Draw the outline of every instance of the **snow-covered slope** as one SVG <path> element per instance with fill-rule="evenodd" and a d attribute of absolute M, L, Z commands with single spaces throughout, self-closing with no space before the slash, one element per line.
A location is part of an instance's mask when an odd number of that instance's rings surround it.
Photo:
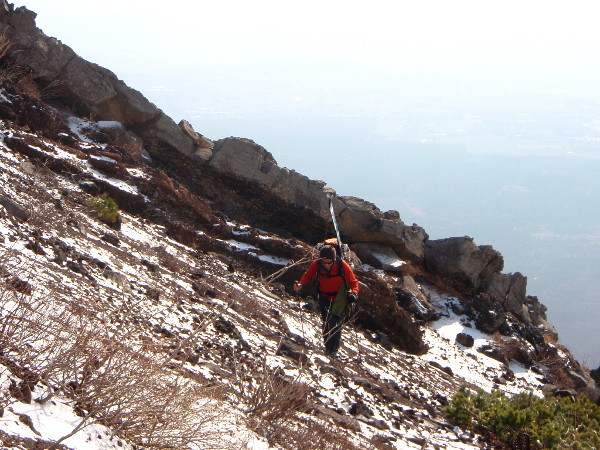
<path fill-rule="evenodd" d="M 171 445 L 177 448 L 387 448 L 479 448 L 484 442 L 444 420 L 442 409 L 461 385 L 516 392 L 543 390 L 543 376 L 517 363 L 504 364 L 476 350 L 484 345 L 501 346 L 505 338 L 478 333 L 466 317 L 454 314 L 452 306 L 458 299 L 425 283 L 419 287 L 438 311 L 438 320 L 422 326 L 429 351 L 420 357 L 399 351 L 378 332 L 347 325 L 340 359 L 331 360 L 322 353 L 319 318 L 306 301 L 289 295 L 280 286 L 262 280 L 294 261 L 248 243 L 247 237 L 270 243 L 270 249 L 288 241 L 248 225 L 226 221 L 233 238 L 220 238 L 218 233 L 195 232 L 205 240 L 204 248 L 188 246 L 170 237 L 165 227 L 147 218 L 122 212 L 120 230 L 103 223 L 89 201 L 90 185 L 101 185 L 154 202 L 139 192 L 137 181 L 151 178 L 145 166 L 127 166 L 127 174 L 114 178 L 93 161 L 101 159 L 106 167 L 117 162 L 89 137 L 98 124 L 71 117 L 69 137 L 76 146 L 65 145 L 0 120 L 0 284 L 1 343 L 0 396 L 2 410 L 0 438 L 8 448 L 30 448 L 29 440 L 54 442 L 66 436 L 61 445 L 76 449 L 117 448 Z M 456 343 L 456 336 L 463 331 L 475 338 L 475 346 L 468 348 Z M 296 254 L 309 256 L 311 247 L 296 241 Z M 249 268 L 256 259 L 260 264 L 263 279 Z M 383 280 L 392 276 L 376 271 Z M 56 174 L 56 167 L 71 167 Z"/>

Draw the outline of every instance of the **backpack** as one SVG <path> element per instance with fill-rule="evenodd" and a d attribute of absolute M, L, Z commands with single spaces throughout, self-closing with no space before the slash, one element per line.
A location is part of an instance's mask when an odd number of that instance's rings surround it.
<path fill-rule="evenodd" d="M 338 257 L 342 258 L 348 262 L 349 262 L 350 250 L 349 246 L 346 244 L 342 244 L 341 249 L 337 239 L 338 238 L 328 238 L 321 243 L 317 244 L 316 249 L 318 251 L 324 246 L 333 246 L 336 250 Z"/>

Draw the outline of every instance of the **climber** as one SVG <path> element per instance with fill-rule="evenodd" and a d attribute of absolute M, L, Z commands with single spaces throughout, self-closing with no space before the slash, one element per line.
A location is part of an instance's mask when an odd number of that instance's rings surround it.
<path fill-rule="evenodd" d="M 346 310 L 354 305 L 358 298 L 359 284 L 349 264 L 337 256 L 335 247 L 326 244 L 320 250 L 319 259 L 313 261 L 301 278 L 294 286 L 294 291 L 298 292 L 308 283 L 316 277 L 319 308 L 323 323 L 322 329 L 325 346 L 325 353 L 335 358 L 340 347 L 343 323 Z"/>

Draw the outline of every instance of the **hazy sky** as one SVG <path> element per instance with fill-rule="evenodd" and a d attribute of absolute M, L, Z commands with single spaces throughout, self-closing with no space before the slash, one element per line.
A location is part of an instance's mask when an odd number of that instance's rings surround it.
<path fill-rule="evenodd" d="M 278 0 L 160 1 L 136 0 L 105 0 L 98 2 L 75 0 L 26 0 L 13 2 L 16 6 L 24 5 L 39 14 L 38 25 L 48 34 L 64 41 L 84 57 L 117 70 L 128 64 L 134 65 L 152 60 L 189 67 L 200 64 L 263 60 L 306 62 L 341 61 L 380 66 L 393 66 L 479 63 L 557 66 L 568 64 L 586 65 L 594 63 L 600 47 L 597 31 L 598 6 L 596 1 L 549 1 L 527 0 L 494 2 L 485 0 L 385 1 L 328 0 L 292 2 Z"/>

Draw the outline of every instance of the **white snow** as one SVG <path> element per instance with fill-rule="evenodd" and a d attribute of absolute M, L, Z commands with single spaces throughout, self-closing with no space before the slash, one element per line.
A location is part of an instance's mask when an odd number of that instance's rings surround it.
<path fill-rule="evenodd" d="M 476 351 L 479 346 L 494 342 L 494 337 L 478 331 L 447 306 L 457 299 L 426 286 L 422 286 L 431 303 L 446 315 L 424 328 L 424 339 L 431 349 L 423 356 L 409 355 L 396 349 L 388 351 L 375 342 L 372 335 L 346 326 L 342 351 L 344 383 L 333 373 L 321 373 L 323 365 L 336 365 L 323 355 L 320 316 L 302 309 L 303 302 L 269 291 L 267 286 L 241 273 L 229 274 L 225 265 L 209 255 L 202 256 L 211 263 L 201 267 L 195 250 L 165 237 L 164 228 L 122 212 L 123 223 L 118 235 L 120 244 L 117 250 L 99 239 L 107 231 L 103 224 L 85 219 L 82 211 L 72 216 L 85 225 L 83 233 L 74 229 L 60 239 L 83 255 L 107 263 L 116 275 L 113 280 L 95 272 L 93 285 L 82 277 L 78 283 L 66 275 L 64 267 L 52 263 L 53 251 L 48 247 L 46 257 L 25 249 L 25 241 L 5 215 L 0 215 L 0 248 L 12 255 L 11 266 L 32 264 L 31 282 L 35 285 L 37 298 L 43 298 L 52 286 L 59 286 L 93 311 L 91 300 L 109 298 L 118 312 L 140 311 L 139 316 L 186 339 L 198 339 L 194 345 L 213 339 L 216 333 L 214 321 L 218 316 L 234 324 L 242 340 L 255 351 L 261 349 L 267 371 L 279 369 L 292 379 L 306 383 L 319 392 L 318 401 L 335 411 L 349 411 L 357 394 L 369 405 L 377 419 L 389 418 L 388 406 L 361 384 L 360 377 L 392 383 L 412 394 L 431 400 L 438 394 L 451 397 L 454 387 L 431 362 L 452 370 L 452 380 L 463 380 L 487 390 L 498 389 L 513 393 L 529 390 L 540 394 L 542 385 L 536 374 L 516 363 L 509 365 L 516 379 L 499 386 L 492 380 L 501 376 L 506 369 L 501 363 Z M 82 419 L 75 414 L 69 399 L 58 395 L 45 405 L 12 401 L 0 421 L 0 429 L 10 434 L 34 439 L 40 437 L 19 419 L 18 413 L 31 417 L 33 427 L 44 439 L 55 440 L 69 433 Z M 427 438 L 430 446 L 437 445 L 441 448 L 474 449 L 478 446 L 459 442 L 459 431 L 425 427 L 430 421 L 427 411 L 417 410 L 414 424 L 403 423 L 384 431 L 359 420 L 360 433 L 352 436 L 363 443 L 374 436 L 383 434 L 393 437 L 397 448 L 422 448 L 406 437 Z M 112 435 L 110 430 L 98 424 L 92 423 L 63 443 L 74 449 L 131 449 L 131 444 Z M 240 448 L 267 449 L 270 445 L 245 426 L 241 405 L 230 402 L 223 405 L 233 432 L 231 438 Z M 301 366 L 275 353 L 285 329 L 293 336 L 307 341 L 303 351 L 309 363 Z M 23 176 L 18 167 L 24 158 L 0 145 L 0 174 L 8 194 L 17 196 L 6 183 L 14 176 Z M 103 175 L 73 154 L 53 145 L 54 158 L 67 158 L 81 165 L 87 173 L 111 183 L 126 192 L 139 193 L 133 184 Z M 290 260 L 267 254 L 253 245 L 231 239 L 224 242 L 236 251 L 244 251 L 263 261 L 279 266 L 291 264 Z M 231 383 L 217 374 L 219 366 L 205 354 L 198 364 L 184 363 L 191 374 L 201 375 L 218 383 Z M 195 293 L 190 276 L 198 268 L 209 274 L 200 281 L 219 294 L 214 298 Z M 91 123 L 72 117 L 69 122 L 72 130 L 85 142 L 92 144 L 82 133 Z M 456 335 L 461 332 L 470 334 L 476 341 L 472 349 L 456 344 Z M 439 382 L 435 388 L 422 383 L 414 373 L 430 372 Z M 234 229 L 233 236 L 247 236 L 253 231 L 248 225 L 227 222 Z M 226 334 L 219 334 L 220 345 L 235 348 L 238 339 Z M 159 274 L 150 273 L 141 263 L 142 258 L 162 266 Z M 250 322 L 244 309 L 271 311 L 273 316 L 265 313 Z M 0 384 L 19 379 L 0 366 Z M 77 185 L 68 179 L 60 179 L 60 185 L 79 192 Z M 159 299 L 148 300 L 149 287 L 160 291 Z M 119 331 L 117 322 L 106 325 L 107 334 Z M 249 303 L 232 302 L 232 295 L 239 294 Z M 146 177 L 142 170 L 129 169 L 131 176 Z M 111 318 L 114 311 L 102 311 L 102 319 Z M 177 266 L 169 267 L 160 257 L 174 261 Z M 193 296 L 202 297 L 195 303 L 183 302 Z M 396 266 L 405 263 L 398 259 L 387 263 Z M 5 302 L 1 307 L 4 311 L 15 306 Z M 260 231 L 260 239 L 269 239 L 268 233 Z M 404 405 L 396 404 L 396 410 L 409 410 Z M 108 123 L 100 127 L 116 127 L 118 123 Z M 387 275 L 382 271 L 375 271 L 380 278 Z M 143 345 L 136 335 L 135 346 Z M 195 329 L 193 324 L 199 322 L 203 325 Z"/>
<path fill-rule="evenodd" d="M 124 127 L 123 126 L 120 122 L 116 121 L 97 121 L 96 124 L 98 128 L 105 129 L 121 129 Z"/>
<path fill-rule="evenodd" d="M 12 104 L 12 101 L 7 97 L 5 93 L 5 89 L 4 88 L 0 88 L 0 101 L 5 102 L 11 104 Z"/>

